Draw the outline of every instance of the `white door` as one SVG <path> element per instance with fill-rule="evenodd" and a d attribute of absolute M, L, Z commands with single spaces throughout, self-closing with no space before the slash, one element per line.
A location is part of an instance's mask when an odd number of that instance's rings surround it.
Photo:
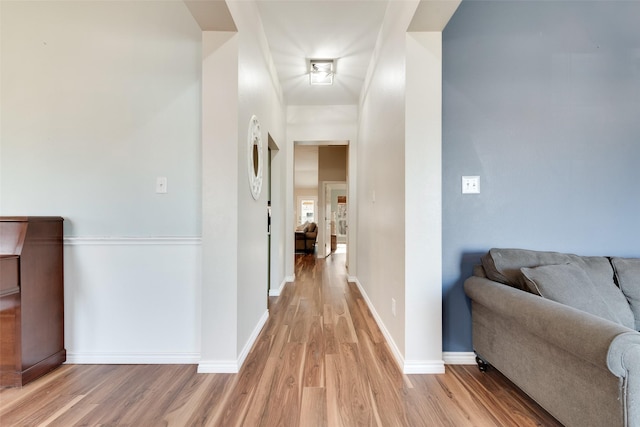
<path fill-rule="evenodd" d="M 331 222 L 332 218 L 331 203 L 331 186 L 325 183 L 324 186 L 324 241 L 323 256 L 326 257 L 331 254 Z"/>

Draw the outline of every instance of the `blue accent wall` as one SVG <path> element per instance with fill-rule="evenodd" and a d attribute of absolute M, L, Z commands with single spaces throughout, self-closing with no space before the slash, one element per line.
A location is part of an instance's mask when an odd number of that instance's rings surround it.
<path fill-rule="evenodd" d="M 568 252 L 584 255 L 640 256 L 640 1 L 482 1 L 464 0 L 443 33 L 443 283 L 444 351 L 472 351 L 470 304 L 463 291 L 463 284 L 482 254 L 492 247 L 511 247 Z M 462 175 L 480 175 L 481 195 L 461 195 Z"/>

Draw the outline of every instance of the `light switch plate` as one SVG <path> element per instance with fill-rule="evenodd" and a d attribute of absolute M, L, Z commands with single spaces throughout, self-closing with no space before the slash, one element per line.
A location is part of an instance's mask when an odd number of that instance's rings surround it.
<path fill-rule="evenodd" d="M 462 176 L 462 194 L 480 194 L 480 176 Z"/>
<path fill-rule="evenodd" d="M 156 193 L 158 193 L 162 194 L 167 193 L 167 178 L 165 177 L 157 177 L 156 182 Z"/>

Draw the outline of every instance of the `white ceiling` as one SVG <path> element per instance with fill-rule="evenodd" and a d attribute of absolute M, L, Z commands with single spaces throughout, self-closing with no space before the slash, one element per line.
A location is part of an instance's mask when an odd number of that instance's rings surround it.
<path fill-rule="evenodd" d="M 389 0 L 256 0 L 271 53 L 282 89 L 286 105 L 358 105 L 360 94 L 387 8 Z M 457 8 L 461 0 L 421 0 L 408 31 L 441 31 Z M 203 30 L 236 31 L 235 25 L 224 0 L 183 0 Z M 318 148 L 296 145 L 295 156 L 295 187 L 317 188 L 317 168 Z M 308 59 L 336 59 L 334 84 L 330 86 L 311 86 L 309 82 Z"/>
<path fill-rule="evenodd" d="M 389 2 L 403 0 L 256 0 L 266 36 L 284 96 L 286 105 L 358 105 L 360 94 Z M 420 0 L 408 31 L 442 31 L 462 0 Z M 236 31 L 235 24 L 224 0 L 183 0 L 203 30 L 214 31 Z M 309 84 L 308 59 L 335 59 L 336 65 L 334 84 L 329 86 L 313 86 Z"/>
<path fill-rule="evenodd" d="M 286 105 L 357 105 L 387 5 L 387 0 L 258 0 L 258 6 L 271 53 L 283 92 Z M 318 189 L 318 146 L 295 145 L 295 188 Z M 335 59 L 334 85 L 326 86 L 311 86 L 309 82 L 308 59 Z"/>
<path fill-rule="evenodd" d="M 258 0 L 258 6 L 266 35 L 287 105 L 342 105 L 357 104 L 387 5 L 387 0 Z M 309 85 L 308 59 L 336 59 L 334 84 L 330 86 L 313 86 Z"/>

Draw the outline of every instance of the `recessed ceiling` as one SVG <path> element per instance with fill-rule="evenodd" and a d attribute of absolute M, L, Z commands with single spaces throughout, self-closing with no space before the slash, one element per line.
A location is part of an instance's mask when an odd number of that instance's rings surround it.
<path fill-rule="evenodd" d="M 287 105 L 350 105 L 357 104 L 387 6 L 387 0 L 353 0 L 349 1 L 317 0 L 259 0 L 258 5 L 265 32 Z M 311 86 L 308 71 L 309 60 L 314 58 L 335 59 L 335 73 L 333 85 Z"/>

